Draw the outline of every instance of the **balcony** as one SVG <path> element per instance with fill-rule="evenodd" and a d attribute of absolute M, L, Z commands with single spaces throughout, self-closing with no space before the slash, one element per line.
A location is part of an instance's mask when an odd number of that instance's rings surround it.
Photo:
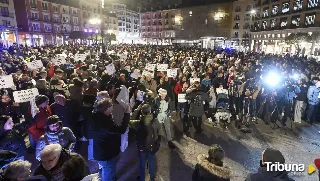
<path fill-rule="evenodd" d="M 235 21 L 240 21 L 240 18 L 234 18 Z"/>
<path fill-rule="evenodd" d="M 9 0 L 0 0 L 0 2 L 5 4 L 9 4 Z"/>
<path fill-rule="evenodd" d="M 48 6 L 43 6 L 42 9 L 44 11 L 48 11 Z"/>
<path fill-rule="evenodd" d="M 73 16 L 78 16 L 78 13 L 74 11 L 72 13 Z"/>
<path fill-rule="evenodd" d="M 240 26 L 234 26 L 233 29 L 235 29 L 235 30 L 240 28 L 238 27 Z"/>
<path fill-rule="evenodd" d="M 247 38 L 245 39 L 250 38 L 249 34 L 244 34 L 243 33 L 242 38 Z"/>
<path fill-rule="evenodd" d="M 54 22 L 56 24 L 60 24 L 62 22 L 59 20 L 54 19 L 53 23 Z"/>
<path fill-rule="evenodd" d="M 248 25 L 243 25 L 243 29 L 249 29 L 251 27 Z"/>
<path fill-rule="evenodd" d="M 241 8 L 236 8 L 235 12 L 241 12 Z"/>
<path fill-rule="evenodd" d="M 38 17 L 34 17 L 32 15 L 30 19 L 36 21 L 40 21 L 40 18 Z"/>
<path fill-rule="evenodd" d="M 44 18 L 43 21 L 46 22 L 50 22 L 50 19 L 48 18 Z"/>
<path fill-rule="evenodd" d="M 14 18 L 14 13 L 5 12 L 1 12 L 1 16 L 4 17 L 9 17 Z"/>

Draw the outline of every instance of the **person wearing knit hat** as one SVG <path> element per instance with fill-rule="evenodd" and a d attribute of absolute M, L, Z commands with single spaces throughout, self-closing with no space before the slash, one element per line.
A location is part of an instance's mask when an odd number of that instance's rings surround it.
<path fill-rule="evenodd" d="M 47 96 L 43 95 L 37 95 L 35 98 L 35 100 L 37 107 L 42 108 L 46 108 L 48 106 L 49 102 L 49 98 Z"/>
<path fill-rule="evenodd" d="M 287 171 L 269 170 L 268 170 L 267 166 L 269 163 L 274 164 L 276 163 L 283 164 L 285 163 L 285 159 L 283 155 L 279 150 L 271 148 L 266 148 L 262 153 L 262 159 L 260 162 L 260 168 L 259 168 L 257 173 L 252 173 L 248 175 L 245 181 L 276 181 L 274 180 L 281 181 L 293 181 L 293 179 L 289 178 L 288 173 Z"/>
<path fill-rule="evenodd" d="M 73 151 L 76 142 L 76 138 L 70 128 L 67 127 L 63 127 L 62 121 L 60 119 L 57 115 L 53 115 L 53 116 L 48 117 L 46 121 L 46 127 L 45 125 L 46 130 L 45 134 L 41 136 L 39 140 L 38 141 L 36 149 L 36 157 L 39 161 L 40 159 L 40 153 L 44 147 L 50 144 L 54 144 L 58 143 L 59 144 L 65 149 L 70 150 L 68 151 Z"/>

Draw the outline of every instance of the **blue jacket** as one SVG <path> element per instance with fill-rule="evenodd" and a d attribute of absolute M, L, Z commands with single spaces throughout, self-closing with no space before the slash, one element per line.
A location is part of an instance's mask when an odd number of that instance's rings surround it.
<path fill-rule="evenodd" d="M 308 103 L 311 105 L 317 105 L 319 102 L 319 95 L 320 91 L 319 88 L 318 88 L 314 85 L 313 85 L 309 87 L 307 95 L 308 99 Z"/>

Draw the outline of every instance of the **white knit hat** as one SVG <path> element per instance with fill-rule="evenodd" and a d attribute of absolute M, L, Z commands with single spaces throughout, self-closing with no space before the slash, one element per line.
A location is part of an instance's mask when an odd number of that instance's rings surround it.
<path fill-rule="evenodd" d="M 164 89 L 160 88 L 158 91 L 158 92 L 160 96 L 164 96 L 167 95 L 167 91 Z"/>

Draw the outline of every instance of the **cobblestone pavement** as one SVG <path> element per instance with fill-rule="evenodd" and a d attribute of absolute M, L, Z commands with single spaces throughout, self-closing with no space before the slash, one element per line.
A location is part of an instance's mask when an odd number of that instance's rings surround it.
<path fill-rule="evenodd" d="M 170 150 L 167 145 L 166 141 L 162 141 L 161 148 L 157 154 L 157 181 L 191 181 L 191 177 L 194 166 L 197 162 L 196 157 L 200 154 L 206 154 L 210 145 L 215 144 L 220 144 L 226 152 L 225 164 L 232 168 L 232 181 L 243 181 L 248 173 L 256 171 L 259 166 L 259 162 L 261 158 L 261 153 L 265 148 L 270 147 L 278 149 L 284 154 L 287 163 L 302 163 L 306 165 L 312 164 L 314 159 L 320 156 L 319 152 L 320 144 L 319 135 L 320 127 L 304 124 L 294 125 L 292 132 L 289 128 L 273 130 L 261 121 L 257 124 L 251 125 L 252 133 L 246 134 L 241 133 L 231 124 L 228 129 L 224 131 L 220 129 L 212 127 L 209 122 L 204 122 L 203 127 L 204 130 L 202 134 L 195 134 L 192 127 L 191 132 L 188 137 L 181 133 L 182 125 L 180 121 L 174 121 L 172 125 L 172 130 L 174 134 L 176 149 Z M 138 156 L 133 138 L 127 150 L 122 154 L 118 163 L 118 181 L 135 181 L 138 174 L 139 167 Z M 317 174 L 309 175 L 305 173 L 298 175 L 289 174 L 297 181 L 317 181 Z M 86 157 L 87 151 L 87 146 L 86 142 L 79 142 L 77 149 L 79 153 Z M 94 172 L 98 170 L 97 166 L 94 162 L 88 161 L 91 171 Z M 27 156 L 28 160 L 32 161 L 34 167 L 37 163 L 34 158 L 33 154 Z"/>

